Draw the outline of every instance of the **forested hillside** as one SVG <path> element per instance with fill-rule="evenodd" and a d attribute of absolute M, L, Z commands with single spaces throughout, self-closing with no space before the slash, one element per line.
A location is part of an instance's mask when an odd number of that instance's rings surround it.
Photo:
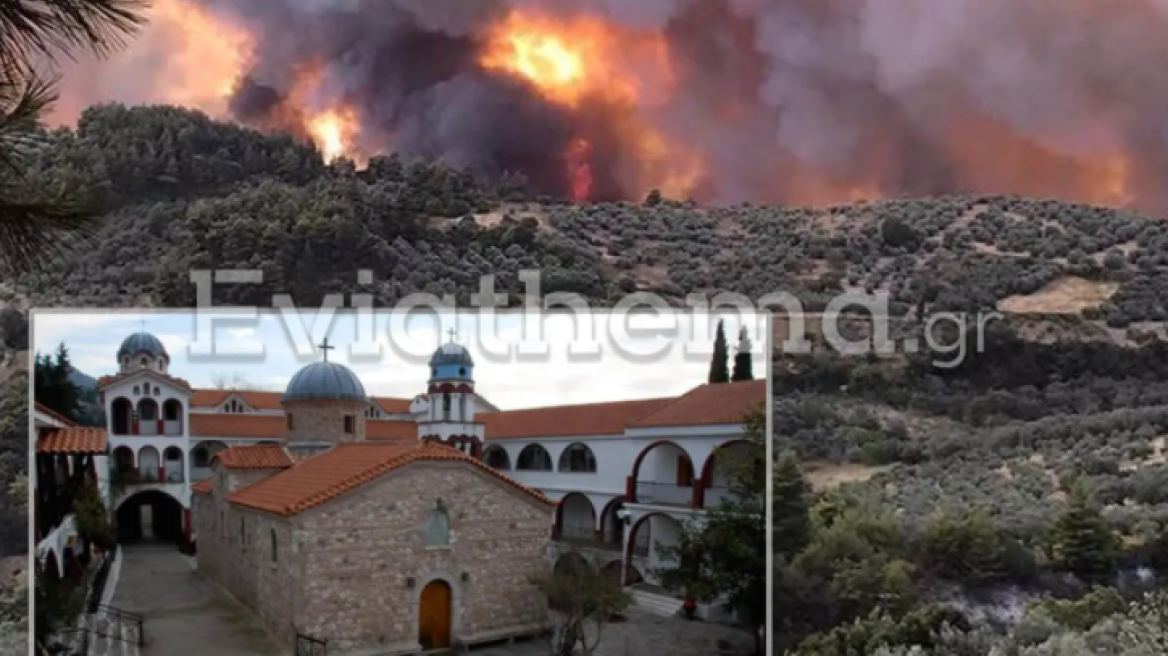
<path fill-rule="evenodd" d="M 528 196 L 523 179 L 479 180 L 439 165 L 377 157 L 362 171 L 343 161 L 327 167 L 312 146 L 223 124 L 186 109 L 107 106 L 88 109 L 75 131 L 52 132 L 29 175 L 49 186 L 83 182 L 106 208 L 98 237 L 69 256 L 4 287 L 5 302 L 17 306 L 190 306 L 196 303 L 191 268 L 262 268 L 264 285 L 220 286 L 216 303 L 270 305 L 272 293 L 288 293 L 301 306 L 318 305 L 326 292 L 372 292 L 382 307 L 418 290 L 454 295 L 467 304 L 484 274 L 495 274 L 497 287 L 520 297 L 519 270 L 540 269 L 544 292 L 575 291 L 604 306 L 633 290 L 655 291 L 678 303 L 690 292 L 793 293 L 814 313 L 842 289 L 890 294 L 894 336 L 923 336 L 929 311 L 1002 311 L 988 326 L 983 349 L 952 369 L 938 368 L 929 353 L 860 358 L 836 355 L 817 339 L 812 355 L 776 355 L 774 430 L 781 447 L 795 453 L 816 492 L 805 499 L 810 526 L 804 542 L 787 545 L 778 566 L 780 644 L 807 656 L 907 653 L 914 643 L 942 656 L 985 654 L 994 643 L 1010 654 L 1163 654 L 1151 644 L 1123 647 L 1124 632 L 1168 636 L 1162 601 L 1135 602 L 1146 588 L 1164 584 L 1168 562 L 1168 219 L 1048 200 L 1008 197 L 950 197 L 817 208 L 739 206 L 710 208 L 651 195 L 642 202 L 579 205 Z M 1080 597 L 1094 585 L 1108 588 L 1073 606 L 1022 607 L 1043 595 Z M 863 317 L 852 317 L 846 327 L 859 335 L 871 330 Z M 357 269 L 374 270 L 373 286 L 356 285 Z M 19 322 L 5 321 L 5 335 L 19 333 Z M 9 383 L 12 398 L 25 379 Z"/>

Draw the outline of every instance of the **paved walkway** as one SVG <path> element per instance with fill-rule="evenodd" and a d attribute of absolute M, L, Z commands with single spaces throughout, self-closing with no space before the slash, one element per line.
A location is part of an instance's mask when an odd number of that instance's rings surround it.
<path fill-rule="evenodd" d="M 122 547 L 123 560 L 111 604 L 117 608 L 143 615 L 146 645 L 141 652 L 142 656 L 274 656 L 284 653 L 259 625 L 258 621 L 229 596 L 195 571 L 189 558 L 179 553 L 173 545 L 145 544 Z"/>
<path fill-rule="evenodd" d="M 595 656 L 747 656 L 753 652 L 753 642 L 748 632 L 717 624 L 656 616 L 633 609 L 624 612 L 629 621 L 605 625 Z M 468 656 L 547 656 L 547 645 L 540 640 L 471 650 Z"/>

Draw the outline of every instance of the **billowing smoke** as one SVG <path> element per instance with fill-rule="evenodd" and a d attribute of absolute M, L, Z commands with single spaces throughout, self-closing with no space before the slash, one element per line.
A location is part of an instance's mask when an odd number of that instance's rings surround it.
<path fill-rule="evenodd" d="M 865 197 L 950 193 L 1024 193 L 1164 210 L 1168 200 L 1168 0 L 549 0 L 168 0 L 197 3 L 208 14 L 249 34 L 250 51 L 229 107 L 237 120 L 259 126 L 296 129 L 297 117 L 344 106 L 359 126 L 345 149 L 369 155 L 392 151 L 439 159 L 483 173 L 522 172 L 543 192 L 603 198 L 639 196 L 651 188 L 708 201 L 833 202 Z M 605 79 L 567 100 L 518 67 L 488 65 L 503 26 L 515 15 L 537 17 L 543 25 L 564 25 L 559 37 L 569 49 L 579 46 L 586 79 L 604 56 Z M 597 36 L 578 26 L 600 24 L 616 44 L 596 46 Z M 624 81 L 633 92 L 612 91 Z"/>

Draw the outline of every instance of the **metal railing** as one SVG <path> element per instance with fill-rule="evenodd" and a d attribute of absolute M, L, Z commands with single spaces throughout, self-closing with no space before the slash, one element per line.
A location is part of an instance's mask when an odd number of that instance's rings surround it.
<path fill-rule="evenodd" d="M 637 503 L 683 506 L 689 507 L 693 500 L 693 487 L 674 484 L 649 482 L 637 482 L 636 487 Z"/>
<path fill-rule="evenodd" d="M 296 638 L 295 656 L 327 656 L 327 641 L 319 639 L 309 635 L 297 633 Z"/>
<path fill-rule="evenodd" d="M 144 619 L 141 615 L 113 607 L 99 604 L 95 613 L 91 614 L 93 621 L 92 630 L 94 634 L 127 642 L 141 646 L 145 646 Z"/>

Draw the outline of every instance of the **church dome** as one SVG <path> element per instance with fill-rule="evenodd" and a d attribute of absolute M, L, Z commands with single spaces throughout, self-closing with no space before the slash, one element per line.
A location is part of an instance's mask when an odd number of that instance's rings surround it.
<path fill-rule="evenodd" d="M 452 342 L 443 345 L 436 350 L 431 358 L 430 363 L 430 367 L 437 367 L 447 365 L 456 365 L 468 367 L 472 367 L 474 363 L 470 353 L 462 345 Z"/>
<path fill-rule="evenodd" d="M 143 352 L 147 353 L 154 357 L 169 357 L 163 345 L 160 340 L 151 334 L 146 332 L 138 332 L 127 337 L 122 343 L 117 353 L 119 361 L 123 356 L 130 355 L 134 355 Z"/>
<path fill-rule="evenodd" d="M 283 402 L 317 399 L 324 400 L 340 400 L 367 401 L 367 396 L 360 380 L 351 370 L 342 365 L 330 362 L 318 362 L 304 367 L 293 376 L 286 389 L 282 399 Z"/>

